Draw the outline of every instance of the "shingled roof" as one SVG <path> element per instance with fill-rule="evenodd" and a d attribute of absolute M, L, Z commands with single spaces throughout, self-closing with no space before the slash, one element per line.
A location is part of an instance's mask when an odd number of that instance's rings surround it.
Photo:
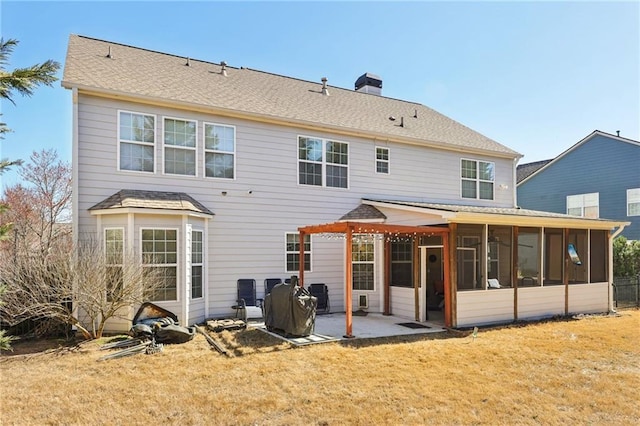
<path fill-rule="evenodd" d="M 491 154 L 509 158 L 520 157 L 518 153 L 421 104 L 329 86 L 329 95 L 323 95 L 321 82 L 311 82 L 246 68 L 226 67 L 226 76 L 221 71 L 221 65 L 77 35 L 70 35 L 62 86 L 109 96 L 127 97 L 151 103 L 160 102 L 182 108 L 195 108 L 217 114 L 279 123 L 306 128 L 324 129 L 341 134 L 362 136 L 471 152 Z"/>
<path fill-rule="evenodd" d="M 516 170 L 517 176 L 517 183 L 518 183 L 525 179 L 550 162 L 554 159 L 549 159 L 545 160 L 518 165 Z"/>
<path fill-rule="evenodd" d="M 210 215 L 214 215 L 211 211 L 186 193 L 180 192 L 169 192 L 136 190 L 122 190 L 89 208 L 89 211 L 130 208 L 137 208 L 167 210 L 184 211 L 188 211 Z"/>
<path fill-rule="evenodd" d="M 381 221 L 386 219 L 386 215 L 385 215 L 379 210 L 375 207 L 370 205 L 364 204 L 360 204 L 359 206 L 342 216 L 339 220 L 342 221 L 360 221 L 364 220 L 369 221 Z"/>

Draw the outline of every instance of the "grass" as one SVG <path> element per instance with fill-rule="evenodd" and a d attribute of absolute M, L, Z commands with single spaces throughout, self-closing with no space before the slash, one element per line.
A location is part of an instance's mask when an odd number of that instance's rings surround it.
<path fill-rule="evenodd" d="M 211 350 L 202 334 L 186 344 L 166 346 L 163 353 L 97 362 L 106 352 L 97 350 L 104 341 L 54 349 L 41 342 L 15 342 L 15 352 L 0 356 L 1 399 L 0 425 L 62 424 L 176 424 L 185 425 L 214 424 L 360 425 L 381 424 L 515 424 L 530 425 L 599 424 L 640 425 L 638 394 L 640 387 L 640 310 L 628 310 L 616 316 L 588 316 L 575 320 L 563 320 L 480 330 L 475 338 L 469 333 L 455 333 L 437 338 L 428 335 L 368 341 L 359 340 L 294 348 L 257 330 L 211 334 L 229 350 L 230 358 Z"/>

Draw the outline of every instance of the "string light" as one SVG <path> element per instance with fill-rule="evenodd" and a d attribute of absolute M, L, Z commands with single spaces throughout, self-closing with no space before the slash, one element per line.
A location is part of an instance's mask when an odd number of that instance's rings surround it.
<path fill-rule="evenodd" d="M 436 235 L 434 232 L 426 233 L 420 233 L 416 231 L 412 233 L 400 232 L 392 232 L 382 233 L 378 232 L 374 229 L 358 228 L 360 229 L 355 230 L 352 239 L 353 242 L 365 242 L 373 239 L 378 241 L 393 242 L 410 242 L 417 238 L 424 237 L 432 237 Z M 315 235 L 325 239 L 337 241 L 338 240 L 342 241 L 346 240 L 346 236 L 344 233 L 336 232 L 324 232 Z"/>

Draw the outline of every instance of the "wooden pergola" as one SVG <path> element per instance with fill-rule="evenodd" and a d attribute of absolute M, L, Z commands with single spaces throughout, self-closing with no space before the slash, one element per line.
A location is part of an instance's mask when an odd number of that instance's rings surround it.
<path fill-rule="evenodd" d="M 449 298 L 451 282 L 450 268 L 449 233 L 449 227 L 395 225 L 379 223 L 352 222 L 351 221 L 306 226 L 298 228 L 300 240 L 299 285 L 304 287 L 304 241 L 305 235 L 318 234 L 344 234 L 346 242 L 345 271 L 345 282 L 346 298 L 345 302 L 346 322 L 346 332 L 344 337 L 353 338 L 352 329 L 353 322 L 352 315 L 352 243 L 354 234 L 381 234 L 385 236 L 384 260 L 384 315 L 390 315 L 390 242 L 392 238 L 412 236 L 413 242 L 413 263 L 415 306 L 416 321 L 419 321 L 419 306 L 420 302 L 419 291 L 419 252 L 418 248 L 420 236 L 427 236 L 438 235 L 442 236 L 444 271 L 445 313 L 445 321 L 449 322 L 451 311 L 451 298 Z"/>

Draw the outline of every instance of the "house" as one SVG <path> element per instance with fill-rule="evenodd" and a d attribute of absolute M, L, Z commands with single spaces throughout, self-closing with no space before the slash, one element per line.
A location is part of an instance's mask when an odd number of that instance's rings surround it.
<path fill-rule="evenodd" d="M 621 233 L 629 240 L 640 240 L 640 142 L 596 130 L 552 160 L 519 165 L 517 169 L 518 177 L 517 192 L 519 205 L 524 208 L 530 208 L 590 218 L 605 218 L 631 222 Z"/>
<path fill-rule="evenodd" d="M 328 85 L 326 77 L 312 82 L 242 67 L 238 68 L 71 34 L 62 84 L 73 93 L 74 235 L 99 235 L 110 254 L 132 252 L 167 276 L 154 302 L 177 314 L 181 322 L 191 324 L 208 318 L 232 315 L 237 279 L 252 278 L 259 282 L 258 297 L 263 296 L 262 281 L 268 278 L 298 275 L 302 284 L 324 283 L 329 287 L 332 312 L 346 312 L 346 335 L 352 335 L 352 310 L 360 309 L 423 321 L 440 321 L 452 328 L 580 312 L 605 312 L 611 308 L 610 274 L 611 238 L 626 223 L 521 209 L 516 206 L 516 164 L 521 154 L 421 104 L 382 96 L 382 79 L 367 72 L 357 79 L 354 91 Z M 566 247 L 571 243 L 583 261 L 571 263 Z"/>

